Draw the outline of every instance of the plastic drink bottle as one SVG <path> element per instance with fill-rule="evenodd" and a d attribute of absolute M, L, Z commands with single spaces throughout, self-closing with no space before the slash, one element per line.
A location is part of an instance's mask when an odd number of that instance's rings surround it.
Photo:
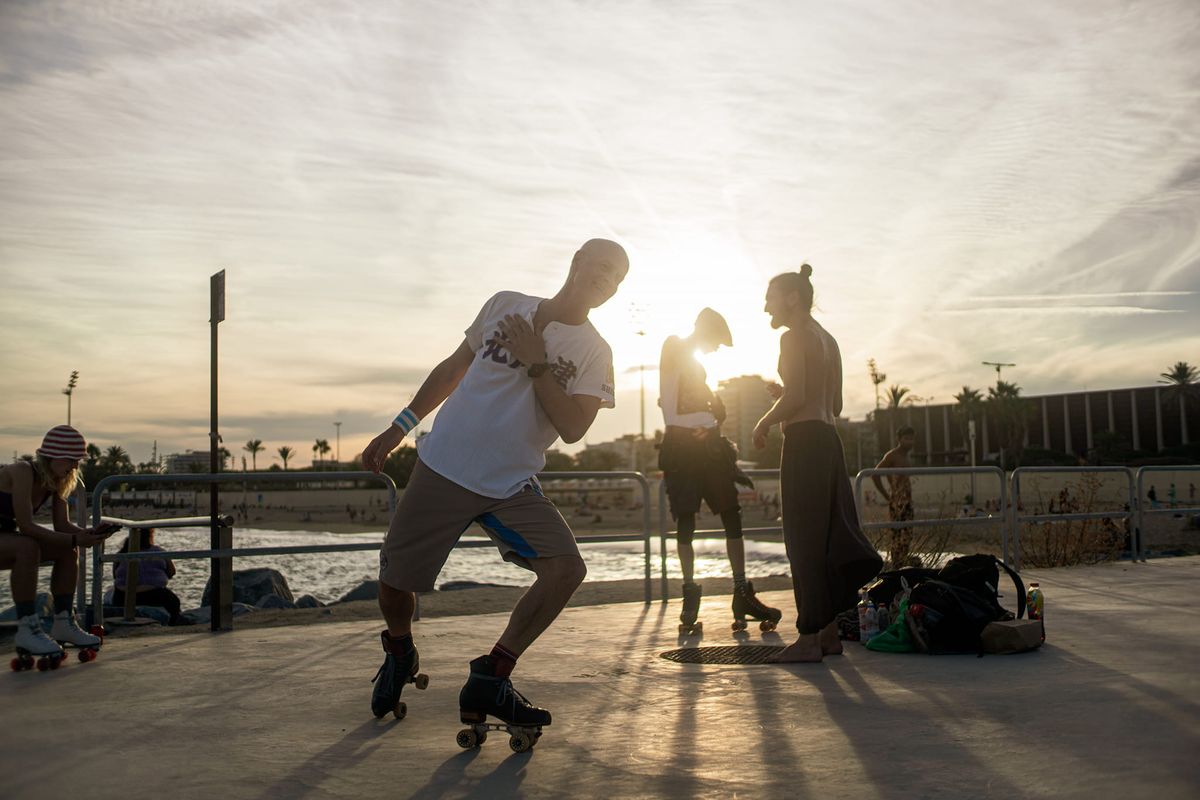
<path fill-rule="evenodd" d="M 1042 641 L 1045 641 L 1044 610 L 1044 596 L 1042 591 L 1038 582 L 1031 582 L 1028 588 L 1026 602 L 1027 617 L 1031 620 L 1040 620 L 1042 629 Z"/>
<path fill-rule="evenodd" d="M 875 605 L 872 603 L 868 605 L 866 613 L 866 625 L 862 635 L 862 639 L 864 643 L 868 641 L 879 633 L 878 620 L 878 613 Z"/>

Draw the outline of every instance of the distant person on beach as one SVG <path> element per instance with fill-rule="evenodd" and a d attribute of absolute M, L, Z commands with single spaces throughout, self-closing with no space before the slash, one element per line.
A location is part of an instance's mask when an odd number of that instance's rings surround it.
<path fill-rule="evenodd" d="M 388 628 L 380 633 L 386 658 L 377 675 L 371 707 L 376 716 L 402 712 L 398 699 L 405 682 L 416 682 L 418 657 L 410 631 L 416 592 L 431 591 L 446 558 L 466 528 L 476 522 L 490 536 L 504 559 L 534 572 L 536 581 L 516 604 L 507 626 L 491 652 L 474 659 L 459 701 L 461 720 L 481 725 L 489 714 L 511 724 L 537 728 L 551 723 L 551 713 L 534 706 L 512 687 L 510 676 L 520 656 L 556 618 L 587 573 L 569 525 L 545 496 L 535 476 L 545 465 L 545 451 L 560 437 L 569 444 L 582 439 L 601 407 L 615 407 L 612 351 L 588 319 L 589 312 L 611 298 L 630 269 L 625 249 L 610 240 L 591 239 L 574 254 L 564 285 L 552 298 L 540 298 L 506 290 L 489 298 L 468 328 L 458 349 L 432 370 L 408 406 L 364 449 L 363 465 L 378 473 L 392 449 L 424 418 L 441 406 L 433 430 L 418 441 L 418 459 L 391 523 L 380 554 L 380 607 Z"/>
<path fill-rule="evenodd" d="M 1147 498 L 1150 503 L 1152 509 L 1156 509 L 1159 507 L 1158 498 L 1155 486 L 1151 485 L 1147 493 Z"/>
<path fill-rule="evenodd" d="M 782 393 L 753 429 L 754 446 L 764 449 L 771 426 L 783 424 L 784 441 L 780 476 L 784 540 L 791 568 L 797 612 L 798 638 L 776 658 L 785 662 L 819 662 L 826 656 L 843 652 L 835 617 L 856 604 L 859 589 L 879 572 L 883 562 L 861 530 L 835 421 L 842 410 L 842 366 L 838 342 L 810 315 L 813 300 L 812 267 L 806 264 L 799 271 L 773 277 L 767 289 L 764 308 L 774 329 L 787 328 L 780 339 L 779 374 L 783 382 Z"/>
<path fill-rule="evenodd" d="M 83 436 L 71 426 L 60 425 L 47 432 L 33 462 L 21 460 L 0 468 L 0 569 L 11 570 L 11 586 L 18 622 L 15 647 L 34 656 L 61 657 L 63 650 L 57 642 L 66 642 L 80 648 L 99 648 L 101 638 L 84 631 L 78 625 L 73 605 L 78 569 L 78 548 L 95 546 L 117 530 L 119 526 L 107 524 L 94 528 L 82 528 L 71 523 L 68 516 L 67 501 L 78 480 L 79 463 L 86 455 L 86 443 Z M 50 636 L 43 631 L 36 607 L 38 568 L 42 561 L 52 562 L 50 585 L 55 615 Z M 37 525 L 32 518 L 49 501 L 53 528 Z"/>
<path fill-rule="evenodd" d="M 169 625 L 178 625 L 182 621 L 180 598 L 166 586 L 176 573 L 176 566 L 170 558 L 156 559 L 138 559 L 137 584 L 135 591 L 135 605 L 162 608 L 169 613 Z M 115 606 L 124 606 L 126 599 L 126 588 L 130 561 L 113 562 L 114 589 L 111 603 Z M 155 528 L 141 528 L 140 552 L 164 551 L 154 543 Z M 132 532 L 117 552 L 128 553 Z"/>
<path fill-rule="evenodd" d="M 1167 495 L 1168 497 L 1168 507 L 1172 509 L 1176 507 L 1177 493 L 1175 482 L 1171 482 L 1169 486 Z"/>
<path fill-rule="evenodd" d="M 889 518 L 892 522 L 911 521 L 914 517 L 912 487 L 911 478 L 907 475 L 887 475 L 890 491 L 885 489 L 880 475 L 873 475 L 873 482 L 888 506 Z M 896 445 L 886 453 L 877 465 L 876 469 L 907 468 L 912 466 L 909 456 L 914 446 L 915 432 L 911 426 L 903 426 L 896 431 Z M 891 570 L 909 566 L 913 531 L 912 527 L 890 529 L 888 539 L 890 543 L 888 561 Z M 989 511 L 991 506 L 984 505 Z"/>
<path fill-rule="evenodd" d="M 732 347 L 732 335 L 724 318 L 710 307 L 700 310 L 691 333 L 687 337 L 669 336 L 662 346 L 660 362 L 660 400 L 665 426 L 659 458 L 672 518 L 677 521 L 677 549 L 683 579 L 680 633 L 695 633 L 702 588 L 694 580 L 694 554 L 693 537 L 702 500 L 720 518 L 725 532 L 726 550 L 733 575 L 733 617 L 778 621 L 781 612 L 762 605 L 745 575 L 745 556 L 737 482 L 753 485 L 738 468 L 736 448 L 720 434 L 720 426 L 727 416 L 724 404 L 707 384 L 705 368 L 695 357 L 695 352 L 712 353 L 722 345 Z"/>

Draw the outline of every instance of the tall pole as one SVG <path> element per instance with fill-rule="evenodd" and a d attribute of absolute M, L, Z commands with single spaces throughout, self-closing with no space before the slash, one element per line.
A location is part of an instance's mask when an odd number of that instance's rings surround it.
<path fill-rule="evenodd" d="M 71 407 L 73 391 L 77 384 L 78 380 L 79 372 L 75 369 L 71 374 L 66 388 L 62 390 L 62 393 L 67 396 L 68 407 L 67 426 L 71 425 Z"/>
<path fill-rule="evenodd" d="M 225 271 L 221 270 L 210 277 L 210 473 L 214 475 L 220 471 L 218 420 L 218 325 L 225 317 Z M 213 558 L 211 562 L 212 590 L 210 597 L 212 611 L 211 620 L 211 630 L 216 631 L 221 629 L 221 614 L 217 612 L 221 604 L 219 598 L 224 576 L 222 559 Z M 221 541 L 219 514 L 218 485 L 214 481 L 210 486 L 210 520 L 211 546 L 214 551 L 220 549 Z"/>
<path fill-rule="evenodd" d="M 340 428 L 343 422 L 339 421 L 335 421 L 334 423 L 336 431 L 336 443 L 335 458 L 338 463 L 340 469 Z"/>

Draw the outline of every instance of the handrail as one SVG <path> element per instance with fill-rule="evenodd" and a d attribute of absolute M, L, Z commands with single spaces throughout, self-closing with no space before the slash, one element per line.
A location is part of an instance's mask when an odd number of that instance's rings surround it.
<path fill-rule="evenodd" d="M 1053 466 L 1051 467 L 1019 467 L 1013 470 L 1010 476 L 1012 486 L 1011 493 L 1013 500 L 1010 522 L 1015 552 L 1015 562 L 1014 569 L 1020 570 L 1021 551 L 1020 542 L 1020 522 L 1044 522 L 1114 518 L 1133 520 L 1136 500 L 1134 496 L 1134 474 L 1132 468 L 1116 466 Z M 1032 514 L 1028 515 L 1020 513 L 1020 477 L 1026 474 L 1062 474 L 1065 473 L 1085 474 L 1089 473 L 1124 474 L 1127 480 L 1129 505 L 1126 511 L 1082 512 L 1067 514 Z M 1131 558 L 1136 562 L 1138 549 L 1137 538 L 1131 534 Z"/>
<path fill-rule="evenodd" d="M 949 523 L 966 525 L 999 523 L 1001 527 L 1002 553 L 1004 563 L 1010 564 L 1010 551 L 1007 520 L 1009 501 L 1004 473 L 1000 468 L 991 466 L 922 467 L 869 468 L 858 471 L 854 480 L 855 503 L 863 530 L 912 528 L 945 525 Z M 866 478 L 877 476 L 904 475 L 982 475 L 995 475 L 1000 486 L 999 513 L 980 516 L 945 518 L 928 518 L 881 522 L 862 522 L 864 515 L 862 484 Z"/>
<path fill-rule="evenodd" d="M 240 548 L 204 549 L 105 554 L 102 543 L 93 548 L 92 604 L 94 620 L 103 624 L 103 563 L 140 560 L 150 558 L 197 559 L 377 550 L 382 546 L 382 542 Z M 101 501 L 103 491 L 114 484 L 170 482 L 208 484 L 256 481 L 274 482 L 368 480 L 382 481 L 389 492 L 389 512 L 394 512 L 396 503 L 396 487 L 389 475 L 370 472 L 322 472 L 306 474 L 270 472 L 266 473 L 228 473 L 172 475 L 115 475 L 101 480 L 93 491 L 93 515 L 97 525 L 102 520 Z M 632 471 L 592 472 L 547 472 L 538 474 L 538 481 L 605 479 L 636 482 L 640 486 L 643 503 L 643 528 L 640 535 L 612 534 L 578 537 L 577 542 L 581 544 L 643 540 L 645 603 L 651 603 L 651 569 L 650 484 L 642 473 Z M 490 540 L 468 540 L 457 541 L 455 548 L 467 548 L 493 546 Z M 159 520 L 143 520 L 138 522 L 145 527 L 154 527 Z M 202 525 L 209 517 L 191 518 Z M 81 586 L 85 578 L 81 573 Z"/>
<path fill-rule="evenodd" d="M 1135 534 L 1133 537 L 1137 551 L 1134 558 L 1145 562 L 1145 554 L 1142 542 L 1142 536 L 1145 529 L 1144 519 L 1147 514 L 1186 513 L 1200 513 L 1200 507 L 1191 506 L 1158 508 L 1147 508 L 1141 499 L 1145 496 L 1144 489 L 1144 478 L 1146 472 L 1193 472 L 1200 471 L 1200 465 L 1151 465 L 1140 467 L 1136 472 L 1136 503 L 1137 521 Z"/>
<path fill-rule="evenodd" d="M 388 474 L 363 471 L 302 473 L 269 472 L 112 475 L 101 479 L 92 492 L 93 526 L 103 522 L 102 505 L 103 494 L 108 487 L 119 484 L 189 483 L 211 485 L 225 483 L 266 482 L 270 483 L 321 482 L 356 480 L 368 480 L 382 482 L 389 495 L 389 512 L 394 512 L 396 503 L 396 485 Z M 221 550 L 162 552 L 117 554 L 105 558 L 103 541 L 93 547 L 92 604 L 92 622 L 103 625 L 103 563 L 107 561 L 132 560 L 143 558 L 217 558 L 232 557 Z M 278 548 L 241 548 L 238 555 L 271 555 L 279 553 L 261 552 Z M 293 552 L 319 552 L 310 548 L 327 546 L 309 546 Z M 146 520 L 143 527 L 154 527 L 155 520 Z M 87 580 L 81 569 L 79 580 L 81 586 Z M 334 546 L 356 549 L 352 545 Z"/>

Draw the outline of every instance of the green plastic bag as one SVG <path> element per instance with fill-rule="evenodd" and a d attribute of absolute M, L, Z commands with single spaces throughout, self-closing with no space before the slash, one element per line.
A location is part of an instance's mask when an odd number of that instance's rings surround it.
<path fill-rule="evenodd" d="M 913 641 L 905 620 L 909 601 L 907 597 L 901 601 L 895 619 L 886 630 L 878 634 L 867 642 L 865 646 L 871 651 L 898 653 L 917 652 L 917 647 Z"/>

